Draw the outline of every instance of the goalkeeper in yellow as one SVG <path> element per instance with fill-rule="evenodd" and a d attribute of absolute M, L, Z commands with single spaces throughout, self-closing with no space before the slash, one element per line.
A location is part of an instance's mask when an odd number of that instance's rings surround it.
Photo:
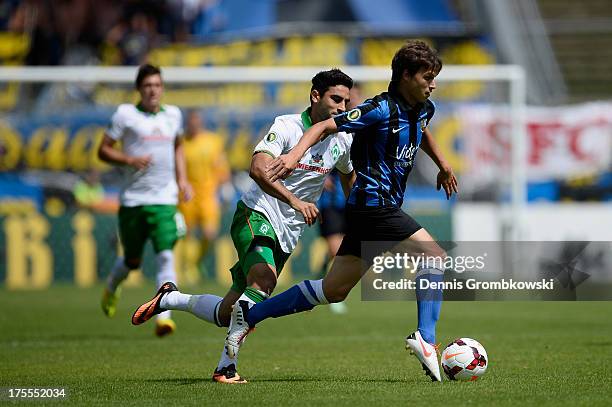
<path fill-rule="evenodd" d="M 193 110 L 187 113 L 183 142 L 187 178 L 192 187 L 194 195 L 190 201 L 180 203 L 179 208 L 185 219 L 188 231 L 188 237 L 182 243 L 183 247 L 179 252 L 184 263 L 183 268 L 187 282 L 196 282 L 198 278 L 197 265 L 202 257 L 207 253 L 210 245 L 218 235 L 222 213 L 218 193 L 220 186 L 230 180 L 231 172 L 226 158 L 223 138 L 219 135 L 205 130 L 202 124 L 202 118 L 197 111 Z"/>

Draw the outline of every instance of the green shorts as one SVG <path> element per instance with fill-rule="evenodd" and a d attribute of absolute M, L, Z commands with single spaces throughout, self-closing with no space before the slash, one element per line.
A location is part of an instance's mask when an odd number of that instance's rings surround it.
<path fill-rule="evenodd" d="M 171 250 L 178 239 L 184 235 L 185 231 L 184 223 L 180 214 L 178 214 L 174 205 L 144 205 L 146 206 L 126 207 L 121 205 L 118 216 L 120 237 L 124 251 L 124 259 L 130 259 L 141 258 L 146 240 L 151 239 L 155 253 L 158 253 L 164 250 Z"/>
<path fill-rule="evenodd" d="M 250 269 L 254 264 L 265 263 L 275 267 L 278 276 L 290 255 L 281 249 L 278 239 L 272 226 L 265 215 L 250 208 L 239 200 L 233 219 L 231 227 L 231 236 L 238 255 L 238 261 L 230 270 L 233 281 L 231 290 L 242 293 L 246 287 L 247 276 Z"/>

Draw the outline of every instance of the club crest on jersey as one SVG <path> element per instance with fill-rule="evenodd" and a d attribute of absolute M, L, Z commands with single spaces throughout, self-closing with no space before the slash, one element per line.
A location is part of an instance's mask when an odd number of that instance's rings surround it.
<path fill-rule="evenodd" d="M 361 116 L 361 111 L 359 108 L 355 108 L 355 109 L 350 110 L 347 115 L 347 119 L 350 121 L 354 121 L 359 119 Z"/>
<path fill-rule="evenodd" d="M 277 137 L 276 133 L 272 132 L 271 132 L 266 135 L 265 140 L 268 142 L 273 142 L 275 141 Z"/>
<path fill-rule="evenodd" d="M 340 154 L 340 149 L 338 145 L 336 144 L 335 143 L 331 150 L 331 155 L 333 160 L 335 161 L 339 158 Z"/>
<path fill-rule="evenodd" d="M 324 162 L 322 154 L 315 154 L 313 155 L 312 155 L 310 160 L 309 163 L 310 165 L 322 167 L 324 164 Z"/>
<path fill-rule="evenodd" d="M 422 119 L 420 123 L 421 131 L 425 130 L 427 126 L 428 122 L 427 124 L 427 118 L 423 118 L 425 119 Z"/>

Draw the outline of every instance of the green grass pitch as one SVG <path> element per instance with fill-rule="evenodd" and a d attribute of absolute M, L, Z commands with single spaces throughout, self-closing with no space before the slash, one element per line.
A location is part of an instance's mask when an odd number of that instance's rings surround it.
<path fill-rule="evenodd" d="M 153 336 L 153 322 L 137 327 L 130 326 L 130 317 L 134 308 L 153 294 L 153 286 L 124 290 L 117 315 L 111 320 L 105 318 L 99 308 L 100 287 L 87 289 L 59 286 L 40 292 L 9 292 L 0 288 L 0 387 L 67 387 L 69 399 L 48 404 L 73 405 L 149 405 L 274 406 L 280 405 L 339 406 L 455 406 L 581 405 L 610 406 L 612 402 L 612 302 L 448 302 L 444 304 L 437 338 L 444 345 L 459 336 L 472 337 L 484 344 L 490 359 L 489 370 L 479 381 L 430 383 L 414 357 L 404 350 L 404 337 L 415 328 L 417 307 L 411 302 L 361 302 L 358 290 L 352 294 L 348 302 L 349 314 L 339 316 L 322 307 L 308 313 L 263 322 L 242 348 L 239 372 L 251 382 L 243 387 L 211 383 L 211 375 L 219 356 L 225 332 L 186 313 L 174 313 L 178 328 L 175 335 L 161 340 Z M 192 291 L 222 293 L 219 286 L 205 286 Z"/>

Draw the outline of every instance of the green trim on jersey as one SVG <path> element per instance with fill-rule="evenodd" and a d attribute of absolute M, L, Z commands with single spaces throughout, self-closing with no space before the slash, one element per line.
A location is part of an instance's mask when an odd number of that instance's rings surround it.
<path fill-rule="evenodd" d="M 160 105 L 160 110 L 157 112 L 150 112 L 143 109 L 141 105 L 142 102 L 139 102 L 139 103 L 135 105 L 136 109 L 141 112 L 146 114 L 155 115 L 156 115 L 161 112 L 165 112 L 166 109 L 165 109 L 164 105 Z"/>
<path fill-rule="evenodd" d="M 301 119 L 305 129 L 306 130 L 311 127 L 312 127 L 313 124 L 311 119 L 309 113 L 311 110 L 312 109 L 308 108 L 306 110 L 301 113 Z"/>
<path fill-rule="evenodd" d="M 276 158 L 276 156 L 271 152 L 267 150 L 257 150 L 255 151 L 254 151 L 253 155 L 254 155 L 261 152 L 261 153 L 265 153 L 269 155 L 273 158 Z"/>
<path fill-rule="evenodd" d="M 235 211 L 230 232 L 238 257 L 238 261 L 230 270 L 233 282 L 231 289 L 236 292 L 241 293 L 245 290 L 248 272 L 254 264 L 264 263 L 275 267 L 278 276 L 290 255 L 282 250 L 274 229 L 264 214 L 252 209 L 240 200 Z"/>

